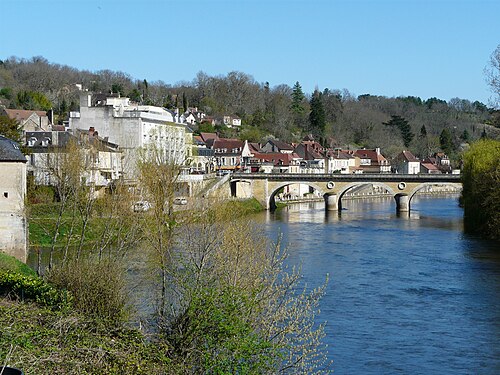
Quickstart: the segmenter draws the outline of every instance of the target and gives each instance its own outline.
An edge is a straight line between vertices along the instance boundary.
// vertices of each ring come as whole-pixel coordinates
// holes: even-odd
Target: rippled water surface
[[[310,287],[317,286],[323,282],[326,274],[331,275],[327,293],[322,301],[320,321],[328,321],[326,331],[330,357],[334,362],[333,368],[336,374],[500,374],[500,252],[496,250],[497,243],[465,236],[462,229],[462,210],[458,207],[456,197],[432,198],[419,197],[412,200],[412,215],[396,216],[394,202],[389,199],[365,201],[346,201],[340,216],[335,213],[325,213],[323,203],[293,206],[278,212],[265,214],[268,231],[272,237],[281,232],[289,246],[291,264],[301,264],[305,280]]]

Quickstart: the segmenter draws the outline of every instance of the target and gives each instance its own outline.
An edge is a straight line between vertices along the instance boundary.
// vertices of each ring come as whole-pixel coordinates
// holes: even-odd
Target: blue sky
[[[259,82],[268,81],[271,86],[284,83],[291,86],[298,80],[306,92],[312,92],[314,88],[347,89],[355,95],[367,94],[388,96],[413,95],[426,99],[433,96],[446,100],[456,97],[488,103],[491,93],[485,81],[483,71],[491,54],[500,42],[500,0],[356,0],[348,1],[326,0],[185,0],[135,0],[0,0],[0,58],[43,56],[51,62],[93,71],[107,69],[123,71],[138,79],[159,80],[173,84],[180,81],[191,81],[200,70],[212,75],[226,74],[234,70],[250,74]]]

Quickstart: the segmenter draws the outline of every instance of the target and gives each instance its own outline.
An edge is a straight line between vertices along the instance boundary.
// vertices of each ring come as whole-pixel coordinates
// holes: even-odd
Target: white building
[[[0,231],[0,252],[4,252],[15,257],[26,263],[27,251],[27,228],[24,205],[26,192],[26,159],[16,143],[4,137],[0,136]]]
[[[177,114],[159,107],[138,105],[130,102],[129,98],[113,97],[100,94],[94,95],[87,93],[82,93],[80,100],[80,112],[70,117],[70,127],[75,134],[78,129],[85,130],[93,127],[97,133],[110,142],[118,145],[124,154],[124,178],[128,180],[135,180],[137,176],[136,171],[136,164],[139,150],[152,146],[156,147],[161,150],[166,160],[180,164],[184,164],[191,155],[191,140],[192,136],[185,125],[181,123]]]

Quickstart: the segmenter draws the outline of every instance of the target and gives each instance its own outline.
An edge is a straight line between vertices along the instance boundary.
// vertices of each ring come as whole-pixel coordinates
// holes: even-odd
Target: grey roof
[[[7,138],[0,136],[0,162],[27,162],[26,158],[20,150],[19,145],[15,142]]]

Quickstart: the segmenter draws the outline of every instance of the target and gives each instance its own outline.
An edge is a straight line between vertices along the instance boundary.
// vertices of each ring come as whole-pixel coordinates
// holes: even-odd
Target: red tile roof
[[[43,117],[47,116],[47,113],[44,111],[24,110],[20,109],[6,109],[4,110],[7,116],[12,119],[16,119],[18,121],[23,121],[27,119],[35,112],[38,116]]]

